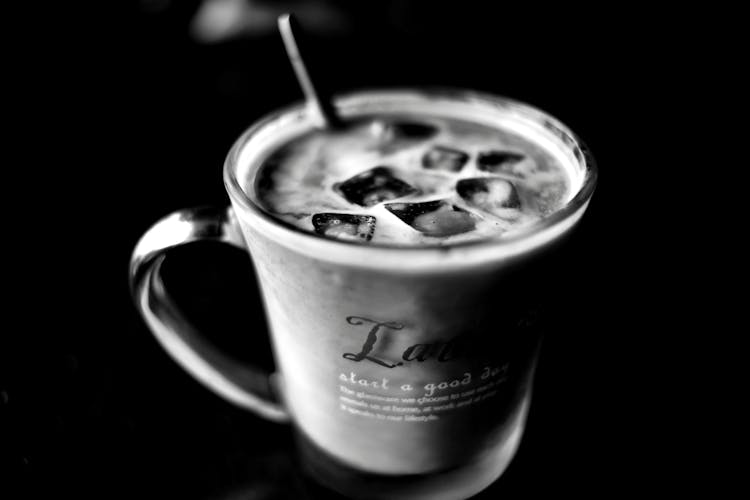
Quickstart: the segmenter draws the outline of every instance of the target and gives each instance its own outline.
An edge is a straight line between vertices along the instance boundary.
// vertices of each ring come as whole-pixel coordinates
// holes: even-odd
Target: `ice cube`
[[[467,211],[444,200],[437,200],[428,202],[414,203],[386,203],[385,208],[416,230],[429,236],[438,237],[444,237],[467,232],[473,230],[476,225],[476,217]]]
[[[493,173],[504,173],[514,175],[519,175],[514,171],[514,167],[519,163],[525,159],[525,156],[518,153],[507,151],[493,150],[479,153],[477,159],[477,167],[479,170]]]
[[[376,138],[376,142],[371,148],[384,155],[392,154],[410,148],[414,145],[431,138],[438,134],[439,130],[436,126],[426,123],[402,121],[384,121],[376,120],[370,126],[370,133]]]
[[[434,146],[426,152],[422,158],[422,166],[427,169],[441,170],[445,171],[456,172],[460,170],[465,165],[469,158],[468,154],[459,150],[443,146]]]
[[[370,241],[373,235],[376,224],[376,218],[372,216],[366,215],[346,214],[340,213],[319,213],[313,215],[312,220],[315,232],[318,234],[343,240],[354,241]]]
[[[392,130],[395,137],[406,139],[419,140],[425,140],[435,136],[438,132],[438,128],[430,124],[414,122],[395,122],[390,124]]]
[[[343,182],[334,185],[334,189],[351,203],[367,207],[383,202],[419,192],[418,190],[400,179],[394,176],[392,169],[382,166],[378,166],[357,175]]]
[[[456,185],[456,190],[459,195],[471,205],[492,212],[497,209],[506,208],[520,208],[521,204],[517,190],[513,183],[505,179],[494,177],[481,177],[477,178],[469,178],[459,180]]]
[[[412,140],[417,141],[429,139],[437,134],[439,130],[436,126],[425,123],[402,121],[387,122],[379,121],[375,121],[371,126],[371,131],[382,140]]]

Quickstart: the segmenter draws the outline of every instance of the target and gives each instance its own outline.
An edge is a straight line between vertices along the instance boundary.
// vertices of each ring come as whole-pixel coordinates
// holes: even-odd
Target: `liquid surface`
[[[564,166],[547,150],[513,132],[464,121],[433,118],[390,117],[356,122],[341,131],[312,131],[286,144],[265,160],[257,176],[254,188],[261,205],[273,216],[306,231],[325,237],[368,244],[417,246],[455,243],[504,236],[549,215],[562,207],[570,198],[570,179]]]

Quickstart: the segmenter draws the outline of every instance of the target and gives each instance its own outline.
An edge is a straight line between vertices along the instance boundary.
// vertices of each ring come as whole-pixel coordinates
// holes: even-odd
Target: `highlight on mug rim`
[[[397,89],[357,91],[335,97],[335,106],[344,118],[385,114],[416,114],[474,120],[492,126],[502,119],[511,120],[515,127],[522,127],[564,155],[573,170],[573,194],[566,204],[551,214],[508,235],[455,243],[449,245],[433,244],[414,246],[391,244],[364,245],[360,243],[326,238],[303,230],[271,215],[243,189],[240,180],[256,174],[266,156],[277,147],[292,138],[314,128],[314,116],[304,103],[297,103],[272,112],[257,121],[236,140],[227,156],[224,166],[224,182],[235,207],[240,211],[236,215],[247,220],[250,225],[290,247],[339,262],[348,255],[354,264],[365,265],[359,260],[376,252],[389,261],[397,257],[411,261],[410,256],[438,256],[444,265],[456,264],[467,259],[487,261],[502,260],[528,252],[553,240],[573,226],[582,215],[595,189],[598,173],[593,157],[580,139],[566,126],[550,115],[532,106],[512,99],[461,89],[430,88],[426,89]],[[399,268],[405,267],[406,262],[402,262]]]

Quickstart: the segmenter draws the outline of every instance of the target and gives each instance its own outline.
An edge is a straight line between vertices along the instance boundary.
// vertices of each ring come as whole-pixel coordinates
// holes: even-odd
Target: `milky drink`
[[[292,415],[309,471],[325,484],[355,498],[462,498],[480,491],[500,475],[517,449],[529,405],[532,379],[541,332],[537,321],[542,304],[563,288],[551,249],[583,213],[590,193],[580,200],[588,176],[586,159],[572,135],[549,115],[515,102],[469,94],[398,92],[359,92],[336,101],[347,126],[335,131],[316,130],[313,117],[303,108],[295,108],[266,119],[239,140],[229,157],[228,189],[259,278],[270,326],[284,403]]]
[[[264,162],[254,187],[265,209],[278,218],[304,230],[325,236],[366,243],[412,246],[427,245],[445,245],[499,236],[525,226],[555,211],[567,202],[571,192],[569,176],[561,162],[540,146],[511,131],[459,120],[405,116],[361,120],[340,131],[313,131],[283,146]]]

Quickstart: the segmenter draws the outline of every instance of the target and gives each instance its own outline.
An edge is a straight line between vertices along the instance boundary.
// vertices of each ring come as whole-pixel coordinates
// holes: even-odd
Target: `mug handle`
[[[258,368],[241,364],[215,348],[187,319],[167,293],[160,272],[162,264],[172,248],[196,241],[207,240],[220,241],[247,250],[231,207],[224,209],[209,207],[200,207],[175,212],[161,219],[145,232],[137,244],[131,257],[129,277],[131,293],[137,308],[155,337],[173,359],[203,384],[234,404],[252,411],[264,418],[278,422],[289,422],[289,414],[279,401],[274,376]]]

